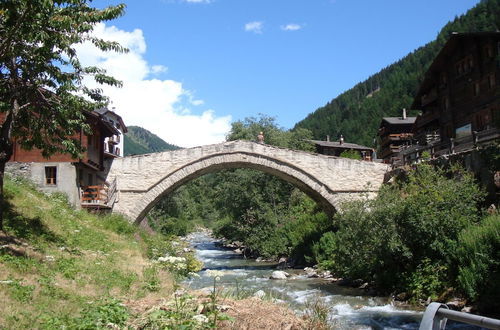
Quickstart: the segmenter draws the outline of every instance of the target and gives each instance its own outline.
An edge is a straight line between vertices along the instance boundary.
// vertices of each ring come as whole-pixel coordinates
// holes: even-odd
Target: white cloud
[[[246,22],[244,29],[248,32],[253,32],[257,34],[261,34],[263,31],[263,22],[259,21],[255,21],[247,23]]]
[[[157,74],[164,73],[168,71],[168,68],[162,65],[153,65],[151,68],[151,70],[153,74]]]
[[[299,30],[303,28],[303,26],[298,24],[293,23],[289,23],[291,24],[284,25],[279,28],[284,31],[295,31]]]
[[[106,40],[118,41],[124,46],[130,49],[129,53],[122,54],[110,52],[106,53],[99,51],[92,45],[87,43],[76,46],[81,62],[85,65],[96,65],[105,69],[108,73],[123,82],[123,88],[117,88],[104,85],[100,86],[103,90],[105,95],[109,96],[117,113],[122,116],[126,125],[137,125],[147,129],[159,136],[167,142],[186,147],[222,142],[230,128],[231,116],[217,117],[213,109],[207,109],[201,115],[192,114],[189,108],[190,105],[200,106],[204,102],[194,98],[193,93],[183,87],[182,83],[172,80],[164,80],[150,77],[164,72],[168,69],[162,65],[151,65],[143,58],[146,51],[146,44],[142,31],[138,29],[131,32],[121,30],[113,26],[109,27],[102,23],[95,26],[94,34]],[[95,82],[85,81],[89,87],[95,87]]]

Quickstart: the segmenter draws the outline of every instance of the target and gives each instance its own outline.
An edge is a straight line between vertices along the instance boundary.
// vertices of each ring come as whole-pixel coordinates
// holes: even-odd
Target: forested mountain
[[[483,0],[476,6],[463,15],[456,18],[443,27],[435,40],[409,54],[404,58],[380,71],[332,100],[324,106],[318,109],[296,124],[294,128],[306,128],[312,131],[315,139],[324,139],[327,134],[335,138],[342,134],[347,141],[369,146],[374,146],[374,141],[382,116],[400,116],[402,108],[409,108],[426,71],[441,48],[453,32],[495,31],[500,29],[500,0]]]
[[[137,154],[142,154],[180,149],[180,147],[170,144],[166,142],[156,135],[145,129],[137,126],[128,126],[128,132],[124,136],[124,154],[125,156]]]

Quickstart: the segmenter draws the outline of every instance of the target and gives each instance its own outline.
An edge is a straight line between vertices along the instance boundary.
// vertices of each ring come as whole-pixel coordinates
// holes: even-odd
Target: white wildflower
[[[199,324],[207,323],[208,322],[208,318],[205,315],[199,314],[198,315],[194,315],[192,318]]]

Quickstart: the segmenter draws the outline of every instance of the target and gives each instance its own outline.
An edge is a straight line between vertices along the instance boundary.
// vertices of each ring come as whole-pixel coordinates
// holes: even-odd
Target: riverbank
[[[229,296],[244,297],[258,297],[266,301],[270,301],[280,304],[284,304],[300,315],[314,315],[314,319],[322,319],[329,324],[341,329],[357,329],[380,325],[392,328],[399,328],[404,327],[410,329],[417,329],[422,312],[410,309],[406,306],[397,306],[391,303],[388,297],[369,296],[364,289],[341,286],[329,280],[316,277],[309,277],[303,269],[286,269],[289,275],[281,279],[271,279],[273,273],[277,271],[278,262],[257,262],[252,259],[246,259],[240,254],[235,253],[232,249],[223,248],[218,240],[210,237],[205,233],[194,233],[188,238],[199,259],[204,262],[204,269],[198,273],[199,277],[184,282],[185,286],[195,290],[210,292],[214,280],[210,275],[213,270],[219,272],[217,286],[225,291]]]
[[[210,310],[202,310],[210,299],[210,293],[193,290],[179,292],[176,277],[197,262],[190,257],[194,253],[180,240],[173,240],[164,236],[145,232],[129,223],[118,215],[96,215],[73,210],[62,195],[47,195],[38,191],[26,181],[6,180],[5,191],[7,199],[2,209],[5,217],[5,231],[0,233],[0,318],[0,328],[11,329],[98,328],[122,328],[143,329],[162,328],[171,322],[187,323],[191,329],[209,328],[213,325],[205,321],[213,315]],[[264,329],[279,327],[293,329],[308,328],[310,323],[284,306],[278,306],[269,301],[250,297],[240,300],[221,295],[216,302],[219,318],[228,317],[218,323],[217,328],[234,329],[238,324],[257,325]],[[179,268],[175,271],[167,271],[171,259]],[[174,306],[182,299],[184,308],[181,314]],[[194,307],[186,304],[187,298],[192,296]]]

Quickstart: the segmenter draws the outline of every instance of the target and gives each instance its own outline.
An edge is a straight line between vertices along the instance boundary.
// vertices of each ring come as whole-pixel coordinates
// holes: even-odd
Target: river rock
[[[262,262],[265,260],[261,257],[259,257],[254,260],[257,262]]]
[[[255,292],[253,296],[258,298],[261,299],[264,297],[265,297],[265,292],[262,290],[257,290],[259,291]]]
[[[238,254],[242,254],[244,252],[242,250],[238,248],[239,249],[234,249],[236,250],[232,251]]]
[[[448,307],[449,308],[456,311],[460,311],[461,309],[465,307],[466,303],[467,302],[463,299],[456,298],[452,300],[445,303]]]
[[[306,272],[306,276],[310,278],[314,278],[319,277],[317,273],[316,269],[309,267],[305,267],[304,270]]]
[[[290,276],[289,274],[283,271],[273,271],[273,272],[270,277],[270,279],[278,280],[285,279],[289,276]]]

